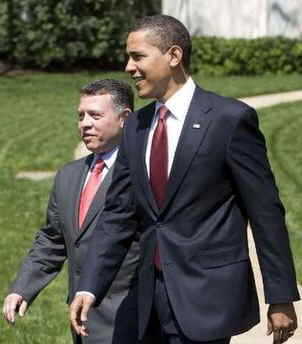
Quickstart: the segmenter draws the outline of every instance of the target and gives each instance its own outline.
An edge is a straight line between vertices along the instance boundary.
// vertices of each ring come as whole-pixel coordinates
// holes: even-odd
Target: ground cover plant
[[[76,109],[78,101],[78,89],[88,82],[98,78],[111,77],[119,78],[130,81],[126,73],[95,73],[49,74],[36,73],[15,77],[0,78],[1,125],[0,130],[0,237],[0,296],[2,300],[8,284],[12,279],[22,258],[26,254],[36,231],[45,222],[45,210],[52,179],[36,182],[14,178],[17,171],[24,170],[57,170],[62,164],[73,159],[73,151],[79,141],[76,131]],[[291,104],[286,104],[258,111],[261,126],[266,137],[270,160],[279,186],[281,197],[287,209],[287,220],[299,279],[302,284],[302,235],[299,231],[302,225],[302,158],[300,150],[302,143],[300,132],[302,121],[302,102]],[[33,304],[25,318],[18,321],[13,329],[7,326],[4,321],[0,321],[0,343],[21,344],[56,343],[60,344],[71,343],[69,332],[68,313],[66,303],[66,269],[63,274],[43,292]],[[225,95],[237,97],[290,90],[301,87],[301,75],[276,76],[268,76],[253,78],[240,77],[216,78],[207,78],[196,75],[195,79],[205,88]],[[148,101],[136,100],[138,108]]]

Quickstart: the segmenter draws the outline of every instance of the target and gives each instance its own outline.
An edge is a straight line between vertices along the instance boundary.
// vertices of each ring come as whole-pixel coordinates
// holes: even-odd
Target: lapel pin
[[[194,123],[192,127],[194,128],[192,129],[200,129],[200,124],[198,123]]]

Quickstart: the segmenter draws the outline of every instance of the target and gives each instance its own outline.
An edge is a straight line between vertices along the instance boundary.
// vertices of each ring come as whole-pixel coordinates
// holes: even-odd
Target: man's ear
[[[177,45],[174,45],[170,47],[168,52],[170,60],[169,61],[171,67],[176,67],[181,64],[181,63],[183,56],[183,52],[182,48]]]
[[[120,123],[120,127],[123,128],[124,126],[125,119],[132,113],[132,110],[129,108],[127,108],[123,110],[119,115]]]

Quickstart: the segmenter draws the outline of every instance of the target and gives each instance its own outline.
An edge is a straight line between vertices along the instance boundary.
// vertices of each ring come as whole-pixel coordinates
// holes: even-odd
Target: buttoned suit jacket
[[[193,341],[208,341],[235,335],[247,330],[259,322],[258,300],[248,251],[247,226],[250,221],[255,241],[264,283],[266,302],[271,304],[291,302],[299,299],[294,269],[284,217],[284,211],[266,154],[265,140],[258,127],[257,113],[250,107],[239,101],[219,96],[196,87],[179,140],[169,177],[164,203],[161,209],[157,207],[151,188],[145,162],[145,155],[148,135],[155,109],[155,102],[140,110],[127,121],[113,177],[113,183],[109,189],[105,209],[96,229],[80,284],[81,290],[90,290],[101,300],[111,282],[110,271],[118,266],[138,228],[142,231],[140,240],[141,256],[139,266],[138,299],[139,337],[143,337],[148,323],[153,300],[154,278],[153,258],[155,243],[158,244],[162,265],[164,282],[174,315],[183,334]],[[107,280],[95,279],[96,271],[101,271]],[[109,259],[109,252],[114,252],[113,259]]]
[[[17,277],[9,288],[8,293],[14,292],[22,295],[30,304],[47,284],[53,280],[61,269],[65,260],[68,259],[68,272],[69,280],[68,303],[72,301],[77,289],[80,274],[87,254],[88,244],[91,239],[98,218],[102,212],[107,190],[111,182],[113,166],[108,172],[104,180],[101,184],[89,209],[80,231],[78,221],[78,212],[81,192],[93,157],[93,154],[67,164],[57,173],[47,209],[47,224],[37,234],[30,251],[21,266]],[[107,294],[101,306],[92,309],[88,318],[88,324],[90,331],[90,336],[81,338],[83,344],[97,343],[110,344],[114,326],[115,314],[121,302],[127,294],[135,276],[138,259],[138,243],[134,242],[115,280]],[[81,339],[73,334],[74,343]]]

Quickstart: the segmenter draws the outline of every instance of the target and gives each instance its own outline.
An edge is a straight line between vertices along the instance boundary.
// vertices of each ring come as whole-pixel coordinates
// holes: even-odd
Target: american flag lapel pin
[[[194,123],[192,127],[194,129],[200,129],[200,124],[198,123]]]

